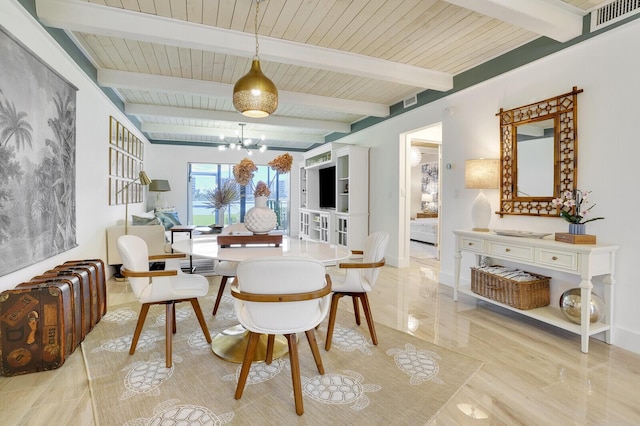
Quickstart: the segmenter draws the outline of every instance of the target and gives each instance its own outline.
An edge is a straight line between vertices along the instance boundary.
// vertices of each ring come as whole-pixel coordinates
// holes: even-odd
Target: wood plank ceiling
[[[151,141],[189,143],[219,143],[219,134],[233,137],[239,123],[245,123],[244,138],[267,137],[263,143],[274,149],[308,149],[324,141],[326,135],[335,132],[349,132],[351,124],[369,116],[387,117],[391,105],[427,89],[445,91],[452,88],[454,76],[542,36],[565,42],[582,34],[582,17],[605,0],[276,0],[261,1],[259,9],[259,52],[263,71],[277,86],[280,94],[279,107],[273,115],[264,119],[249,119],[235,111],[231,102],[233,84],[248,71],[255,49],[254,21],[255,0],[36,0],[37,14],[44,25],[64,29],[98,71],[98,83],[115,91],[125,104],[125,112],[141,121],[141,129]]]

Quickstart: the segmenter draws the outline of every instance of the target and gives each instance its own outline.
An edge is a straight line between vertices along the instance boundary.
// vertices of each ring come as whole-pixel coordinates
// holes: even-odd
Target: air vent
[[[590,31],[592,32],[634,15],[640,13],[640,0],[614,0],[606,4],[593,10],[591,13],[591,22]]]
[[[417,104],[417,95],[413,95],[413,96],[406,98],[403,101],[403,105],[405,109],[412,106]]]

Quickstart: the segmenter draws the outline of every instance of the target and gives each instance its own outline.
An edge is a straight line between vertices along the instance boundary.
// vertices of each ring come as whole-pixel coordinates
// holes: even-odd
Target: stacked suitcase
[[[105,270],[103,261],[99,259],[69,261],[18,285],[15,289],[0,292],[0,373],[6,376],[11,376],[39,371],[51,370],[60,367],[104,315],[107,308]]]

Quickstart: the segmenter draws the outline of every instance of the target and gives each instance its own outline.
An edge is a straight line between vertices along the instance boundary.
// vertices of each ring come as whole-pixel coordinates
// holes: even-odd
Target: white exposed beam
[[[444,0],[450,3],[486,15],[545,36],[560,42],[565,42],[582,35],[582,18],[586,13],[561,1],[543,0]]]
[[[197,136],[207,136],[217,138],[220,134],[220,130],[215,128],[207,127],[186,126],[180,125],[152,123],[141,123],[141,131],[147,133],[160,133]],[[320,144],[325,142],[324,136],[320,135],[316,135],[299,133],[292,133],[288,132],[284,133],[269,132],[269,137],[264,143],[268,145],[269,139],[293,142],[303,142],[307,143]],[[259,141],[262,132],[244,130],[244,138],[250,138]],[[234,137],[227,133],[226,137]]]
[[[233,85],[190,79],[112,70],[98,70],[98,84],[103,87],[122,88],[134,90],[142,90],[201,95],[231,99],[233,91]],[[283,105],[294,105],[310,107],[339,112],[368,116],[385,117],[389,115],[389,107],[381,104],[333,98],[286,91],[279,91],[279,103]]]
[[[144,116],[153,116],[202,120],[217,121],[254,123],[262,125],[279,126],[320,130],[328,133],[333,132],[349,133],[351,129],[350,125],[345,123],[306,119],[280,117],[272,115],[264,118],[253,118],[242,116],[237,112],[204,110],[200,109],[187,108],[164,106],[140,104],[125,104],[125,113],[129,115]]]
[[[76,0],[35,0],[38,17],[45,25],[62,29],[104,35],[213,52],[225,53],[236,56],[253,56],[255,43],[253,34],[220,28]],[[276,62],[321,69],[428,89],[443,91],[453,89],[453,78],[452,74],[352,53],[263,36],[260,36],[260,55],[262,59]]]

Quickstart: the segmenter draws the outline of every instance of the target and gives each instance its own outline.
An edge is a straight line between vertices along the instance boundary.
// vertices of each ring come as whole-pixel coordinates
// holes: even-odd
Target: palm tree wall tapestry
[[[0,277],[76,247],[76,192],[75,188],[76,114],[76,88],[50,68],[0,26],[0,115]]]

